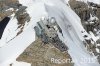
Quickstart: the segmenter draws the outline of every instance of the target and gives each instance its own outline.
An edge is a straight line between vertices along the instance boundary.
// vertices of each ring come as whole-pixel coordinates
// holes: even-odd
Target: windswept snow
[[[20,62],[16,61],[11,65],[14,66],[31,66],[31,64],[24,62]]]
[[[1,47],[4,45],[13,38],[17,35],[18,29],[17,31],[18,26],[17,23],[17,19],[15,17],[14,19],[12,18],[9,22],[7,26],[6,27],[6,28],[3,33],[3,35],[1,39],[2,42],[0,43],[4,42],[6,43],[0,44],[0,48]]]
[[[59,0],[19,0],[19,2],[25,6],[27,6],[27,9],[26,9],[29,14],[31,18],[31,21],[24,27],[24,31],[19,35],[11,41],[7,43],[7,44],[0,48],[0,66],[7,66],[7,64],[13,63],[20,54],[34,41],[35,41],[35,34],[34,29],[33,29],[36,24],[40,19],[40,18],[44,16],[45,17],[49,17],[47,16],[54,17],[55,17],[57,21],[57,22],[61,28],[63,32],[63,38],[59,33],[59,37],[63,39],[65,43],[68,47],[69,49],[68,53],[69,51],[70,56],[71,56],[73,61],[75,62],[75,66],[100,66],[96,60],[93,60],[94,63],[85,63],[83,59],[86,58],[95,59],[95,57],[90,55],[85,48],[83,43],[84,37],[82,36],[87,35],[89,40],[92,37],[89,35],[88,34],[83,27],[82,27],[80,18],[66,5],[65,1]],[[10,23],[15,25],[12,27],[9,25],[8,27],[5,31],[7,30],[8,32],[8,34],[4,33],[4,36],[3,36],[2,40],[6,38],[7,35],[9,35],[12,37],[15,36],[17,31],[14,30],[19,26],[16,25],[16,19],[12,19]],[[14,27],[15,28],[9,31],[11,31],[9,34],[8,28],[9,28],[10,29]],[[8,37],[7,40],[11,38],[9,37]],[[5,40],[3,41],[6,42]],[[13,23],[14,21],[15,23]],[[14,35],[11,35],[12,34]]]
[[[0,66],[4,66],[3,65],[12,63],[15,59],[16,60],[17,57],[30,45],[35,39],[35,35],[33,34],[35,34],[33,28],[31,27],[27,30],[26,30],[21,34],[14,39],[12,39],[14,40],[10,42],[6,45],[0,48]]]

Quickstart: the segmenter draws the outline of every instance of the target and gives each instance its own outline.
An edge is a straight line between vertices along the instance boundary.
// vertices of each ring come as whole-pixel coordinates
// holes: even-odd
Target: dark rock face
[[[82,24],[87,31],[88,33],[90,31],[95,32],[94,29],[95,27],[97,30],[100,29],[99,27],[100,23],[100,10],[99,5],[92,3],[88,2],[88,4],[85,3],[80,1],[71,0],[70,2],[69,0],[69,3],[71,7],[80,18],[81,18]],[[94,20],[90,20],[91,16],[94,17],[96,16],[99,20],[93,19]],[[87,22],[87,23],[86,24],[86,22]],[[91,23],[92,22],[94,23]]]
[[[100,5],[98,4],[96,4],[92,2],[87,2],[89,6],[100,8]]]
[[[14,10],[18,9],[18,6],[19,2],[16,0],[0,0],[0,21],[6,17],[7,16],[11,15],[14,11],[10,10],[8,10],[6,9],[13,8],[16,9]],[[15,8],[15,7],[16,7],[17,8]]]
[[[1,38],[5,28],[8,23],[10,19],[9,17],[5,17],[0,23],[0,40]]]
[[[97,8],[97,10],[96,10],[96,14],[98,18],[100,20],[100,8]],[[100,21],[99,21],[100,22]]]
[[[71,7],[76,13],[77,14],[78,14],[81,19],[86,21],[88,21],[86,20],[90,18],[90,14],[93,16],[97,16],[99,19],[100,21],[100,5],[92,3],[93,2],[88,2],[88,4],[87,4],[83,2],[72,0],[70,1],[69,2],[69,3]],[[83,17],[83,18],[82,19],[82,17]],[[86,17],[86,18],[85,19],[85,17]]]
[[[17,17],[17,19],[19,23],[18,24],[22,24],[23,23],[24,24],[26,20],[28,22],[30,20],[29,14],[26,12],[26,8],[28,7],[24,6],[18,2],[18,0],[0,0],[0,17],[1,19],[0,20],[1,20],[7,16],[10,16],[11,14],[15,13],[15,17]],[[10,8],[12,8],[11,11]],[[9,9],[9,10],[8,10]]]
[[[25,23],[30,21],[30,17],[28,13],[26,12],[26,8],[28,7],[21,5],[23,4],[20,4],[18,0],[0,0],[0,21],[2,21],[5,17],[10,16],[13,14],[16,14],[13,16],[17,19],[19,27],[17,27],[21,29],[18,33],[17,35],[19,35],[23,30],[23,26],[24,28]],[[21,27],[22,28],[20,28],[20,27]]]
[[[87,21],[90,17],[90,8],[89,10],[87,4],[79,1],[72,0],[70,1],[69,2],[69,3],[71,7],[76,13],[83,21]]]
[[[90,14],[93,16],[97,16],[99,19],[100,21],[100,5],[92,3],[93,2],[88,2],[88,4],[87,4],[83,2],[74,0],[70,0],[69,3],[71,7],[81,19],[82,21],[86,21],[90,19]]]

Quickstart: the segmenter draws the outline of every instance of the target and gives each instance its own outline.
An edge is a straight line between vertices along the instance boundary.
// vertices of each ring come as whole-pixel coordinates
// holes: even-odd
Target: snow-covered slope
[[[16,25],[17,23],[16,18],[11,19],[11,20],[5,30],[2,38],[1,41],[0,39],[2,45],[2,43],[4,44],[0,49],[0,66],[6,66],[16,60],[16,59],[30,44],[35,41],[35,33],[34,29],[33,29],[36,24],[40,19],[42,17],[55,17],[57,21],[57,22],[61,28],[63,32],[63,37],[65,38],[62,38],[62,36],[58,36],[63,39],[60,40],[63,40],[68,47],[69,49],[69,51],[68,51],[70,55],[71,56],[73,61],[75,61],[75,66],[100,66],[96,60],[93,61],[95,62],[93,63],[86,63],[82,62],[83,60],[81,59],[87,58],[85,59],[90,58],[90,59],[93,58],[94,60],[95,57],[96,56],[92,56],[88,53],[83,44],[84,39],[90,39],[91,37],[85,30],[81,24],[81,21],[79,17],[66,5],[66,1],[62,0],[19,0],[19,2],[25,6],[27,6],[27,9],[26,9],[29,14],[31,18],[30,22],[24,26],[24,30],[23,31],[20,35],[16,36],[16,34],[18,30],[16,31],[15,31],[18,26]],[[82,37],[85,35],[89,36],[86,38]],[[12,39],[10,42],[9,39]],[[8,32],[11,31],[10,33]],[[13,23],[14,22],[16,23]],[[11,26],[12,25],[14,26]]]
[[[87,66],[95,66],[93,65],[99,66],[99,64],[97,63],[95,63],[97,61],[94,60],[94,62],[94,63],[88,63],[83,62],[82,64],[82,58],[91,58],[95,59],[95,57],[89,55],[87,51],[86,51],[84,46],[82,42],[84,40],[83,36],[86,35],[88,35],[88,39],[89,38],[91,37],[89,36],[80,23],[80,21],[77,15],[68,7],[64,4],[61,3],[63,2],[59,2],[57,6],[57,4],[54,6],[47,5],[45,6],[49,15],[50,16],[55,17],[58,23],[62,29],[63,31],[64,38],[63,39],[66,44],[67,45],[69,49],[69,53],[71,56],[73,60],[74,62],[75,60],[75,65],[78,66],[82,66],[80,65]],[[59,7],[59,4],[63,4],[61,5]],[[71,25],[70,26],[70,27],[67,26]],[[84,33],[82,33],[83,30]],[[52,2],[54,3],[53,0]],[[58,0],[57,1],[58,3]]]
[[[34,3],[33,1],[31,2],[29,1],[27,2],[23,0],[24,1],[19,2],[28,7],[27,10],[28,14],[29,13],[31,17],[31,19],[28,25],[26,24],[23,31],[20,35],[16,36],[17,31],[14,30],[16,30],[18,26],[17,23],[16,18],[11,19],[11,20],[7,26],[3,34],[3,37],[1,39],[1,45],[3,42],[3,44],[0,49],[0,66],[9,66],[7,65],[13,63],[13,61],[15,61],[18,56],[33,42],[35,41],[35,36],[34,27],[36,24],[36,22],[38,22],[42,16],[45,16],[46,12],[44,8],[44,4],[42,3]],[[11,37],[10,37],[12,40],[8,42],[4,40],[9,39],[9,35],[10,36],[13,36]],[[7,31],[11,31],[10,33]],[[15,25],[14,23],[15,21]],[[14,26],[11,26],[12,25]]]

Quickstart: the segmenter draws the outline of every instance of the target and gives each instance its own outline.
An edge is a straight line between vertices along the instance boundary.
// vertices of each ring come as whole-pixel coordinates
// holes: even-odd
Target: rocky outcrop
[[[16,19],[17,17],[18,23],[19,24],[24,24],[25,22],[29,22],[30,18],[28,13],[27,13],[25,9],[28,7],[24,6],[17,1],[19,0],[0,0],[0,19],[1,21],[4,17],[9,16],[13,14],[15,14]]]
[[[17,0],[0,0],[0,20],[2,20],[4,17],[11,15],[14,11],[12,8],[17,9],[17,7],[15,8],[15,6],[17,6],[18,2]],[[12,6],[12,7],[11,6]],[[11,8],[11,9],[10,8]]]
[[[25,24],[25,23],[30,21],[30,17],[28,13],[26,12],[26,8],[28,7],[21,5],[23,4],[20,4],[18,0],[0,0],[0,21],[3,21],[1,20],[8,16],[10,16],[10,18],[12,14],[15,15],[11,17],[13,17],[17,19],[18,23],[16,24],[18,24],[18,28],[20,28],[20,30],[17,34],[16,36],[20,34],[23,30],[23,28]]]
[[[71,7],[81,19],[83,21],[85,21],[89,19],[90,17],[90,10],[87,5],[88,4],[78,1],[72,0],[70,1],[69,2],[69,3]]]
[[[97,36],[97,31],[99,31],[100,29],[100,5],[96,4],[92,3],[94,2],[89,2],[85,3],[81,1],[71,0],[69,2],[70,6],[80,18],[81,20],[81,22],[83,26],[89,34],[91,30],[91,33],[92,31],[94,35]],[[96,44],[100,44],[100,39],[99,39],[95,42],[93,44],[93,39],[89,39],[91,40],[85,40],[86,42],[86,44],[84,43],[87,49],[90,53],[91,54],[97,56],[97,58],[100,64],[100,52],[98,52],[98,49],[100,51],[100,49],[98,45]]]
[[[82,23],[82,24],[87,31],[87,32],[91,31],[96,32],[94,31],[95,27],[97,30],[100,29],[99,27],[100,23],[100,10],[99,5],[93,4],[94,3],[91,4],[90,2],[86,3],[80,1],[72,0],[70,1],[69,2],[70,6],[81,19]],[[99,19],[98,21],[96,18],[96,17]],[[90,19],[93,18],[95,19]]]
[[[97,16],[100,21],[100,8],[97,8],[96,13]]]
[[[32,63],[32,66],[72,66],[75,64],[69,62],[73,61],[72,60],[69,54],[67,53],[69,52],[62,52],[51,44],[52,43],[45,44],[39,39],[38,39],[33,43],[21,54],[17,60],[18,61],[22,61]],[[53,58],[56,59],[56,60],[54,63],[51,59]],[[61,59],[60,60],[64,61],[62,62],[60,61],[59,63],[59,60],[57,61],[57,59]],[[68,59],[68,62],[65,62],[65,59],[67,61]],[[66,63],[63,63],[64,62]]]

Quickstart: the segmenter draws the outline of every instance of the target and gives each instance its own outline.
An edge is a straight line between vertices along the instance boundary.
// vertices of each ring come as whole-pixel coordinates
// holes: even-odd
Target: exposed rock
[[[18,22],[18,24],[25,24],[25,22],[29,22],[30,20],[29,14],[27,13],[25,9],[28,7],[24,6],[17,1],[19,0],[0,0],[0,19],[1,21],[4,17],[9,16],[14,13],[15,13],[15,17],[17,18]]]
[[[30,17],[29,14],[23,12],[23,13],[20,14],[16,16],[18,21],[18,24],[21,25],[25,24],[25,22],[29,22],[30,21]]]
[[[24,51],[22,55],[20,55],[20,57],[16,60],[20,61],[24,61],[27,62],[32,63],[32,66],[67,66],[65,65],[69,66],[73,66],[75,64],[71,63],[58,63],[60,62],[56,63],[53,63],[51,60],[51,58],[60,59],[70,59],[70,61],[72,61],[70,55],[69,56],[68,52],[62,52],[58,49],[53,46],[53,45],[49,43],[47,44],[43,44],[41,40],[39,39],[37,40],[33,43]]]
[[[24,28],[25,23],[30,21],[30,17],[28,13],[26,12],[26,8],[28,7],[21,5],[23,4],[20,4],[18,0],[0,0],[0,21],[5,18],[5,17],[10,16],[13,14],[14,14],[14,18],[17,18],[18,24],[19,26],[17,27],[21,29],[20,30],[17,34],[18,36],[23,30],[23,26]]]
[[[89,34],[90,31],[92,31],[95,36],[97,35],[97,31],[99,31],[100,29],[100,5],[96,4],[92,2],[85,3],[80,1],[72,0],[70,1],[69,2],[69,3],[71,7],[80,18],[83,26]],[[95,56],[99,56],[97,58],[100,64],[100,53],[97,53],[99,52],[95,49],[99,49],[100,51],[100,47],[96,46],[96,44],[100,44],[100,39],[99,39],[95,42],[93,43],[95,44],[92,43],[93,41],[91,43],[91,40],[84,40],[87,42],[83,44],[85,45],[85,46],[89,52],[94,54]],[[98,19],[96,19],[97,16]],[[92,20],[91,18],[92,16]]]
[[[87,4],[83,2],[74,0],[70,0],[72,1],[69,1],[69,3],[71,7],[81,19],[83,21],[85,21],[89,19],[90,17],[90,9],[89,9]]]
[[[10,15],[15,11],[9,10],[7,9],[11,8],[14,8],[14,6],[17,6],[14,4],[18,4],[18,1],[16,0],[0,0],[0,21],[5,17]],[[11,4],[13,7],[10,6]],[[16,9],[17,9],[17,8],[16,7]]]
[[[97,10],[96,14],[99,20],[100,23],[100,8],[97,8]]]
[[[100,8],[100,5],[92,2],[87,2],[89,6]]]

